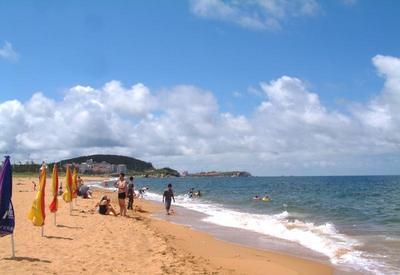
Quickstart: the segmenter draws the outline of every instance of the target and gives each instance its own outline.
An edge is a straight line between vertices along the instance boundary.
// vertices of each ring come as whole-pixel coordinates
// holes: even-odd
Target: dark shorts
[[[171,204],[172,201],[170,200],[165,200],[165,206],[166,210],[170,210]]]
[[[106,215],[107,211],[107,205],[100,205],[99,208],[99,214]]]
[[[126,193],[118,193],[118,199],[125,199],[126,197]]]

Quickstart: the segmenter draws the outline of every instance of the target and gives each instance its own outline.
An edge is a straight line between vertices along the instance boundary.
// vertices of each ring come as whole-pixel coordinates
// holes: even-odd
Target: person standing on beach
[[[164,191],[163,196],[163,203],[165,203],[165,207],[166,209],[167,215],[170,215],[170,211],[172,199],[173,200],[175,204],[175,200],[172,188],[172,184],[168,184],[168,188]]]
[[[83,196],[83,193],[81,191],[82,186],[84,185],[83,181],[79,175],[77,178],[77,185],[78,183],[77,188],[77,195],[79,196]]]
[[[129,201],[128,202],[128,207],[127,209],[133,210],[133,206],[134,194],[134,178],[132,175],[129,180],[128,188],[128,192],[127,193]]]
[[[121,216],[126,216],[126,211],[127,211],[125,203],[125,200],[127,196],[127,183],[125,179],[125,175],[124,173],[120,173],[118,181],[116,182],[116,186],[118,189],[118,199],[120,208],[120,212]]]

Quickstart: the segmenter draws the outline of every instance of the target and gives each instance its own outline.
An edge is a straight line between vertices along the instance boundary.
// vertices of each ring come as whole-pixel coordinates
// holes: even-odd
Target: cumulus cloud
[[[320,7],[316,0],[295,0],[291,1],[281,0],[265,0],[237,1],[231,0],[227,1],[219,0],[191,0],[190,4],[192,12],[199,17],[220,20],[235,23],[246,28],[258,30],[275,29],[280,28],[282,22],[289,18],[304,16],[311,16],[316,14],[320,9]]]
[[[78,85],[67,90],[62,100],[55,100],[37,92],[26,102],[13,100],[0,103],[0,151],[12,153],[14,160],[57,160],[67,157],[95,153],[109,153],[129,155],[151,161],[157,166],[168,166],[189,171],[208,170],[245,169],[257,174],[305,174],[392,173],[398,168],[400,147],[400,58],[377,55],[371,60],[384,81],[383,89],[370,101],[350,104],[345,112],[328,108],[322,104],[317,93],[311,90],[305,82],[295,77],[286,76],[267,82],[261,82],[257,89],[262,95],[259,103],[252,113],[244,115],[221,112],[216,96],[211,92],[191,85],[181,85],[158,91],[152,91],[142,83],[127,87],[117,81],[111,81],[99,88]]]
[[[381,137],[376,142],[382,143],[387,145],[391,144],[396,150],[400,144],[400,133],[399,135],[400,124],[400,59],[395,57],[378,55],[372,59],[379,75],[382,76],[385,80],[384,86],[381,92],[366,105],[355,105],[353,109],[353,114],[357,117],[364,127],[365,131],[372,135]]]
[[[6,59],[12,61],[17,61],[19,57],[18,53],[14,50],[12,44],[7,41],[6,41],[3,47],[0,47],[0,58]]]

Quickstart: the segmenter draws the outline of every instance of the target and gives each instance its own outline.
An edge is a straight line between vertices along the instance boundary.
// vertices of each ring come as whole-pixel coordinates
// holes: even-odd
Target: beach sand
[[[44,237],[41,236],[41,227],[34,227],[26,217],[36,193],[31,182],[38,179],[17,177],[13,181],[13,201],[16,218],[16,227],[14,233],[16,258],[11,259],[11,236],[0,238],[0,274],[75,274],[79,273],[100,274],[221,274],[298,274],[317,275],[332,274],[333,270],[331,266],[278,253],[248,248],[218,240],[205,233],[192,230],[187,227],[152,218],[151,213],[162,211],[161,206],[144,200],[135,200],[136,211],[128,211],[129,217],[104,216],[90,212],[103,193],[96,191],[93,199],[84,200],[79,197],[70,216],[70,207],[59,196],[59,210],[57,214],[57,227],[54,223],[54,215],[47,209],[51,199],[51,178],[47,179],[46,194],[46,223],[44,227]],[[114,207],[118,210],[116,193],[109,193]]]

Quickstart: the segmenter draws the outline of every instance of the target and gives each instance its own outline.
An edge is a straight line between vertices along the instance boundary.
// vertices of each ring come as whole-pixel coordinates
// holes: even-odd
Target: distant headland
[[[249,177],[252,175],[248,172],[244,171],[230,171],[226,172],[214,171],[205,172],[193,173],[192,174],[185,171],[185,172],[182,173],[182,176],[189,177]]]

